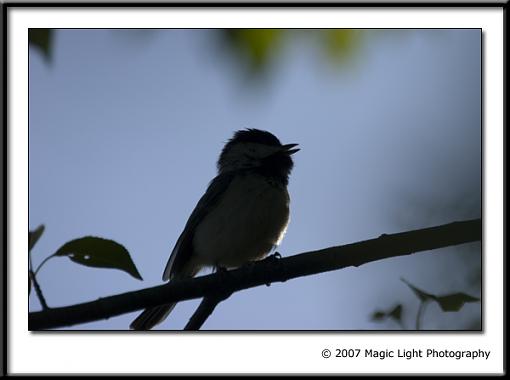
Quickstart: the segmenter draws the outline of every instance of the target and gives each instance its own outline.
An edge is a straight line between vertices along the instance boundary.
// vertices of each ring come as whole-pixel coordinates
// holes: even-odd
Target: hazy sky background
[[[190,213],[215,174],[215,162],[224,143],[235,130],[248,127],[270,130],[284,143],[300,143],[301,151],[294,156],[295,166],[290,179],[291,221],[285,238],[277,250],[284,256],[373,238],[383,234],[481,217],[481,167],[480,30],[372,30],[361,37],[352,55],[336,64],[326,57],[312,31],[296,31],[278,52],[266,75],[248,79],[240,61],[220,43],[215,30],[57,30],[50,62],[46,62],[38,50],[30,49],[29,229],[45,224],[46,230],[32,252],[35,265],[71,239],[91,235],[115,240],[126,247],[145,281],[139,281],[120,271],[82,267],[65,258],[51,259],[37,276],[50,307],[63,306],[160,284],[165,263]],[[391,329],[400,327],[392,321],[378,323],[370,320],[371,312],[404,303],[404,326],[412,329],[419,302],[400,277],[433,294],[463,292],[480,297],[480,243],[476,243],[384,261],[239,292],[219,305],[202,329],[323,329]],[[457,313],[441,313],[436,305],[429,306],[423,320],[423,329],[460,329],[478,327],[481,303],[472,303]],[[200,300],[180,303],[159,329],[182,329]],[[102,321],[72,327],[78,329],[126,329],[137,312]],[[40,309],[36,296],[31,294],[30,310]]]

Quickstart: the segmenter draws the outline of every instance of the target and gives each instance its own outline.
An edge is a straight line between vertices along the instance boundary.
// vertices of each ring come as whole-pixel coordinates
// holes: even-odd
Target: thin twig
[[[226,269],[222,268],[217,271],[219,276],[223,277],[221,282],[221,286],[214,290],[214,293],[204,298],[197,309],[193,314],[184,329],[185,330],[190,330],[195,331],[200,329],[203,324],[212,313],[218,304],[228,298],[233,294],[233,290],[236,286],[236,277],[232,275]],[[248,263],[247,269],[251,268],[254,263]],[[268,262],[266,258],[265,262]]]
[[[43,294],[40,286],[36,278],[36,275],[33,270],[33,263],[31,255],[29,250],[28,258],[29,256],[29,275],[34,286],[36,293],[37,296],[43,309],[44,310],[48,310],[49,308],[46,302],[45,298]],[[37,239],[32,243],[32,247],[35,242]],[[39,268],[35,271],[37,272],[40,267],[39,265]],[[44,226],[43,229],[44,231]]]
[[[43,265],[50,259],[56,257],[53,255],[46,257],[39,265],[35,271],[34,274],[37,275],[37,274]]]
[[[425,301],[421,301],[420,304],[417,314],[416,323],[416,330],[420,330],[421,328],[421,321],[426,307],[429,302],[427,301],[429,300],[423,300]]]
[[[197,309],[192,316],[183,330],[192,331],[196,331],[200,329],[203,324],[212,313],[216,307],[223,299],[219,297],[204,297],[204,298]]]
[[[194,331],[199,330],[203,324],[212,313],[218,304],[231,296],[236,285],[236,277],[232,275],[224,268],[216,267],[218,275],[222,277],[221,283],[222,285],[216,289],[214,291],[211,295],[204,297],[200,304],[191,317],[184,329]],[[247,268],[250,268],[253,263],[249,263]]]
[[[50,309],[47,304],[45,298],[39,285],[36,279],[34,272],[30,268],[29,273],[29,274],[33,283],[36,293],[37,296],[40,302],[43,309],[44,310],[48,310]]]

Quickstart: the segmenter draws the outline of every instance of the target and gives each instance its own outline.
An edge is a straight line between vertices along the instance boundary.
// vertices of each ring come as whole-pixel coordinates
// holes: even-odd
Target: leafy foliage
[[[413,292],[420,301],[420,305],[417,312],[416,318],[415,329],[420,330],[420,323],[426,307],[431,302],[436,302],[440,307],[443,312],[456,312],[460,310],[465,303],[481,301],[480,299],[461,292],[438,296],[424,291],[424,290],[418,288],[406,280],[402,278],[401,279]],[[371,316],[371,320],[375,322],[382,322],[388,319],[391,319],[398,323],[403,329],[404,327],[402,316],[403,306],[400,304],[387,311],[379,310],[374,311]]]
[[[402,327],[403,327],[402,316],[403,308],[402,304],[398,304],[393,308],[387,311],[377,310],[372,313],[371,319],[374,321],[381,322],[389,318],[393,320],[397,323]]]
[[[324,41],[324,49],[330,59],[336,62],[344,61],[346,59],[353,56],[360,44],[360,38],[362,34],[362,30],[350,29],[327,29],[322,32],[322,37]]]
[[[41,236],[44,231],[45,227],[44,225],[40,225],[40,226],[36,228],[37,229],[33,231],[29,231],[28,240],[28,245],[29,253],[33,247],[37,242]]]
[[[319,43],[321,49],[329,60],[334,63],[338,63],[343,62],[354,55],[360,44],[360,37],[363,31],[352,29],[308,29],[304,30],[282,29],[222,29],[219,32],[224,44],[229,48],[235,61],[245,66],[249,74],[259,76],[267,72],[273,62],[278,56],[286,45],[291,36],[302,37],[311,36],[318,37],[312,41]]]
[[[30,252],[39,239],[43,233],[45,228],[44,225],[41,225],[38,227],[33,231],[29,231],[28,238],[28,248],[29,260],[31,264],[31,261]],[[30,266],[28,274],[28,294],[30,295],[32,284],[32,277],[31,270],[32,270],[31,266]]]
[[[460,310],[465,303],[472,302],[477,302],[481,299],[473,297],[464,293],[455,293],[450,295],[440,296],[436,297],[435,299],[443,311],[448,312],[454,312]]]
[[[233,61],[240,66],[254,79],[259,79],[270,70],[273,63],[277,59],[292,37],[300,38],[313,36],[312,42],[317,44],[328,60],[333,63],[343,63],[349,58],[353,57],[361,45],[362,30],[352,29],[305,29],[301,30],[289,29],[218,29],[213,32],[219,36],[220,40],[228,50]],[[39,49],[47,61],[51,59],[53,48],[53,42],[55,33],[55,29],[46,29],[30,28],[29,33],[29,44]],[[133,39],[136,34],[131,34],[129,38]]]
[[[29,44],[39,49],[43,54],[46,60],[50,60],[52,51],[53,43],[53,29],[47,29],[29,28]]]
[[[126,272],[137,279],[142,280],[142,278],[138,271],[127,250],[121,245],[112,240],[105,239],[97,237],[89,236],[73,240],[65,244],[56,251],[53,256],[67,256],[74,262],[90,267],[109,268],[119,269]]]
[[[405,279],[400,279],[405,283],[406,283],[420,300],[421,302],[434,301],[438,303],[443,312],[454,312],[458,311],[462,308],[465,303],[474,302],[480,301],[480,299],[460,292],[439,296],[428,293],[418,288],[411,284]]]
[[[30,251],[44,232],[44,225],[40,225],[36,230],[29,232],[28,240],[29,250],[28,291],[29,297],[31,292],[33,282],[37,295],[41,303],[45,309],[48,307],[36,278],[36,275],[41,267],[51,258],[66,256],[75,262],[89,267],[112,268],[121,270],[142,281],[142,278],[138,271],[127,250],[121,245],[112,240],[88,236],[70,241],[58,249],[53,255],[46,257],[35,271],[33,269]]]
[[[280,29],[223,29],[220,32],[226,45],[229,47],[236,59],[245,64],[249,71],[253,74],[260,74],[265,71],[271,62],[275,57],[277,52],[281,45],[284,30]]]

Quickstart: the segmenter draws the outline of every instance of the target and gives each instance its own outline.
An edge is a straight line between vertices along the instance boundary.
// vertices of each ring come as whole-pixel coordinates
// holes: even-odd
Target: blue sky
[[[353,58],[336,64],[325,58],[315,40],[297,32],[282,49],[265,77],[248,81],[239,62],[218,44],[215,30],[153,30],[143,33],[127,30],[57,30],[50,63],[35,49],[30,50],[29,229],[45,223],[46,231],[32,252],[35,265],[70,239],[90,235],[113,239],[126,246],[145,281],[141,282],[120,271],[82,267],[64,258],[50,260],[38,276],[50,307],[63,306],[159,284],[168,256],[187,219],[215,172],[215,162],[223,145],[235,130],[248,127],[270,130],[284,143],[300,143],[301,151],[295,155],[295,167],[290,179],[291,223],[278,251],[284,256],[373,238],[379,235],[480,217],[481,140],[480,30],[392,30],[366,32]],[[480,297],[480,243],[475,243],[318,275],[240,292],[218,306],[203,329],[267,329],[314,330],[387,329],[400,328],[392,322],[377,323],[370,320],[371,312],[404,303],[404,324],[412,329],[419,302],[400,277],[436,295],[461,291]],[[442,313],[433,304],[427,310],[422,327],[433,329],[454,329],[470,327],[480,316],[480,303],[473,303],[456,313]],[[159,329],[182,329],[200,301],[181,302]],[[79,329],[126,329],[137,312],[72,328]],[[40,309],[36,297],[31,295],[30,310]]]

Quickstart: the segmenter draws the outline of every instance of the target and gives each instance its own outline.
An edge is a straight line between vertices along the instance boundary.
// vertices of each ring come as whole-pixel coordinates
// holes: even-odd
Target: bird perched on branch
[[[163,274],[163,281],[193,277],[204,267],[228,268],[240,266],[248,262],[264,258],[282,239],[289,221],[289,198],[287,187],[289,176],[293,166],[291,155],[299,151],[296,144],[282,145],[276,136],[269,132],[255,129],[238,130],[224,147],[217,162],[218,174],[210,183],[205,193],[195,207],[173,249]],[[131,329],[140,330],[148,330],[163,321],[176,304],[166,304],[144,310],[130,325]]]

